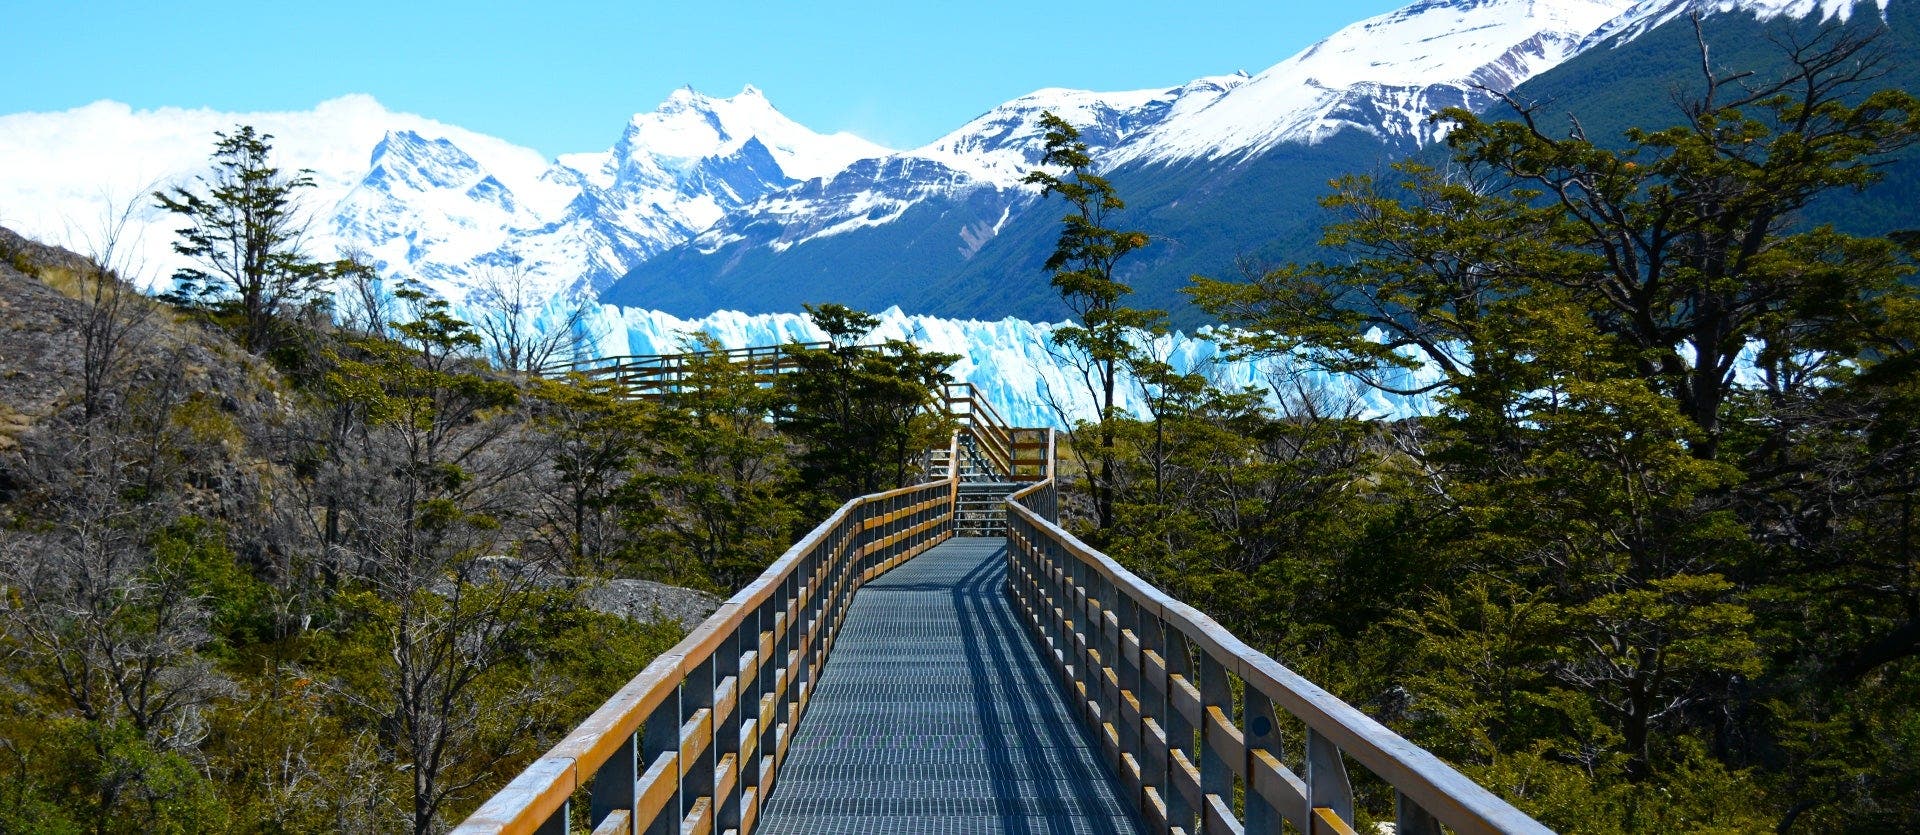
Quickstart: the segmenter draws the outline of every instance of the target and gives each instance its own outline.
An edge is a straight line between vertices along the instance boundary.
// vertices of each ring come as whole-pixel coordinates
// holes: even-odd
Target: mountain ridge
[[[1038,114],[1053,110],[1077,125],[1131,207],[1119,222],[1149,232],[1157,242],[1124,265],[1142,304],[1173,309],[1180,324],[1198,323],[1177,291],[1190,273],[1217,274],[1309,253],[1320,222],[1316,201],[1326,180],[1345,172],[1372,172],[1441,138],[1425,114],[1444,106],[1487,107],[1493,89],[1522,87],[1600,46],[1614,51],[1690,10],[1836,22],[1887,16],[1890,0],[1425,0],[1353,24],[1261,72],[1212,75],[1165,87],[1113,92],[1044,88],[1001,104],[925,146],[896,151],[847,134],[819,134],[785,117],[750,84],[729,99],[678,89],[652,110],[632,115],[606,150],[553,156],[385,107],[366,95],[322,102],[311,114],[231,114],[98,103],[61,114],[0,115],[0,216],[45,237],[95,203],[58,170],[75,166],[63,147],[108,160],[103,176],[123,184],[136,204],[151,182],[178,181],[203,165],[210,134],[242,119],[263,122],[283,167],[314,169],[312,249],[363,252],[387,277],[415,279],[456,302],[503,274],[550,296],[583,296],[695,316],[722,308],[789,312],[805,301],[837,300],[875,309],[895,304],[914,312],[1055,319],[1065,315],[1039,269],[1060,215],[1022,182],[1042,153]],[[142,250],[157,268],[171,263],[169,218],[142,206]],[[148,283],[164,282],[166,269],[153,269]]]

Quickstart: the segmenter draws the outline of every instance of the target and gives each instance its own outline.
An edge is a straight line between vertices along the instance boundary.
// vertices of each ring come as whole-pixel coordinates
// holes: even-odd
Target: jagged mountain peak
[[[819,134],[779,112],[760,89],[748,84],[736,95],[726,98],[713,97],[688,87],[677,89],[656,109],[632,116],[620,140],[611,151],[614,160],[625,160],[644,153],[666,168],[680,168],[704,158],[733,156],[751,139],[759,139],[787,175],[801,180],[832,173],[859,159],[885,155],[892,150],[849,133]]]
[[[374,147],[369,157],[369,177],[384,171],[415,173],[426,178],[437,188],[452,185],[457,175],[480,171],[480,163],[445,137],[428,138],[414,130],[389,130]]]

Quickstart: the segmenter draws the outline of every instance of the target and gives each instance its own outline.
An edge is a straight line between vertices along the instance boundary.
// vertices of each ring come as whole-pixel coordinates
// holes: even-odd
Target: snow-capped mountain
[[[1850,20],[1858,7],[1871,4],[1882,18],[1886,14],[1890,0],[1643,0],[1594,31],[1577,48],[1582,51],[1605,42],[1614,48],[1629,43],[1654,29],[1696,12],[1706,17],[1718,14],[1745,13],[1762,22],[1782,18],[1828,22],[1845,22]]]
[[[922,148],[856,162],[835,173],[768,194],[728,214],[657,264],[602,296],[609,301],[696,315],[718,308],[710,291],[717,282],[751,288],[755,310],[798,310],[800,303],[829,300],[880,309],[894,302],[883,295],[895,286],[886,282],[843,282],[823,289],[816,273],[778,266],[779,277],[764,281],[757,268],[774,255],[786,260],[843,242],[884,254],[885,270],[913,266],[904,274],[952,273],[999,232],[1009,219],[1032,204],[1037,195],[1022,179],[1038,165],[1045,149],[1039,116],[1049,110],[1081,128],[1083,140],[1097,152],[1116,147],[1175,112],[1209,102],[1246,79],[1240,75],[1202,79],[1176,88],[1110,93],[1048,88],[1004,103]],[[673,273],[673,265],[686,263],[701,269],[718,263],[720,275],[684,281]],[[857,261],[869,261],[867,255],[847,255]],[[887,242],[876,246],[873,233]]]
[[[274,164],[286,171],[308,169],[316,186],[301,193],[310,254],[327,259],[345,251],[365,254],[388,278],[417,280],[455,300],[496,273],[516,273],[550,294],[597,290],[652,255],[685,241],[726,214],[775,191],[890,150],[850,134],[819,135],[780,114],[757,89],[749,87],[729,99],[678,90],[654,111],[636,115],[608,151],[547,159],[534,150],[411,114],[389,111],[368,95],[345,96],[303,112],[238,113],[170,108],[142,111],[104,101],[65,112],[0,115],[0,221],[37,237],[92,250],[104,202],[135,206],[130,240],[150,285],[163,286],[178,262],[170,248],[176,220],[152,208],[148,194],[160,186],[189,183],[205,167],[216,133],[246,123],[274,136]]]
[[[163,285],[178,261],[170,250],[177,219],[153,207],[150,192],[167,185],[188,182],[205,168],[217,132],[245,123],[273,136],[273,164],[287,171],[308,169],[316,186],[301,193],[302,207],[311,224],[308,248],[317,256],[331,257],[335,251],[328,227],[333,208],[369,175],[369,154],[390,134],[409,133],[446,141],[524,202],[541,203],[557,196],[540,188],[540,177],[552,163],[533,150],[417,115],[389,111],[368,95],[347,95],[303,111],[232,113],[206,109],[162,108],[139,111],[119,102],[102,101],[64,112],[0,114],[0,222],[41,239],[89,252],[99,246],[104,211],[132,207],[132,224],[118,244],[119,253],[139,261],[145,281]],[[409,214],[409,224],[436,224],[435,214],[457,201],[448,200]],[[444,153],[444,149],[422,149],[422,154]],[[482,211],[458,205],[456,212]]]
[[[1313,147],[1343,132],[1367,137],[1368,149],[1334,148],[1328,162],[1297,166],[1292,190],[1317,196],[1325,169],[1408,154],[1439,138],[1426,115],[1448,106],[1483,107],[1507,90],[1566,59],[1591,32],[1633,5],[1633,0],[1422,0],[1398,11],[1354,24],[1259,74],[1204,77],[1174,88],[1114,93],[1048,89],[1006,103],[925,147],[857,164],[834,176],[773,193],[727,216],[682,247],[646,260],[605,294],[606,300],[691,315],[737,306],[756,311],[793,310],[801,303],[826,300],[820,281],[834,276],[834,300],[873,307],[897,303],[918,311],[965,315],[955,302],[993,304],[981,313],[1048,318],[1064,314],[1056,301],[1021,290],[989,299],[974,290],[1016,277],[1045,284],[1037,269],[1050,238],[1041,228],[1058,222],[1058,212],[1037,209],[1037,193],[1021,181],[1038,162],[1043,145],[1038,116],[1047,109],[1080,127],[1099,167],[1135,178],[1177,168],[1202,191],[1169,191],[1164,205],[1243,198],[1216,187],[1215,175],[1270,155],[1281,146]],[[1169,288],[1147,302],[1159,306],[1185,306]],[[1231,241],[1224,260],[1251,251],[1259,242]],[[1139,212],[1157,209],[1121,189]],[[1217,169],[1195,178],[1189,162]],[[1262,222],[1243,213],[1226,226]],[[1185,283],[1185,272],[1165,284]]]
[[[751,85],[730,99],[718,99],[687,89],[675,91],[657,110],[632,117],[619,140],[605,152],[563,155],[538,176],[533,199],[522,198],[448,140],[427,140],[415,133],[388,134],[374,150],[370,169],[357,188],[335,207],[331,232],[339,245],[366,251],[384,274],[419,278],[450,296],[507,270],[530,276],[547,292],[597,291],[645,259],[685,241],[726,215],[768,194],[888,150],[849,134],[818,135],[781,114]]]

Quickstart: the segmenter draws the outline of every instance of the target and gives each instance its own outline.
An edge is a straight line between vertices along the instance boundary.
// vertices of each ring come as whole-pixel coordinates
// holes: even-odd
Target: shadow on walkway
[[[767,833],[1021,833],[1025,835],[1121,835],[1143,831],[1089,738],[1085,735],[1006,596],[1004,540],[959,538],[946,542],[870,583],[857,594],[758,829]]]

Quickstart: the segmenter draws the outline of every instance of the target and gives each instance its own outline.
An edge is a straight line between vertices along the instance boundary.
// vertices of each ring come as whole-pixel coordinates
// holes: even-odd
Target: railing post
[[[1327,808],[1351,826],[1354,818],[1354,807],[1351,787],[1341,753],[1334,743],[1309,727],[1306,733],[1306,786],[1309,817],[1313,816],[1315,809]]]
[[[1179,767],[1172,754],[1179,750],[1190,763],[1195,746],[1195,728],[1184,713],[1172,702],[1176,679],[1189,683],[1193,682],[1190,650],[1185,636],[1176,630],[1168,630],[1165,642],[1165,657],[1168,667],[1168,704],[1164,714],[1169,744],[1169,773]],[[1167,793],[1170,823],[1193,833],[1199,810],[1193,806],[1184,792],[1176,789]]]
[[[1200,736],[1202,752],[1200,765],[1202,794],[1216,796],[1230,808],[1234,798],[1234,774],[1223,753],[1212,744],[1209,715],[1211,710],[1217,707],[1231,724],[1235,717],[1232,689],[1224,667],[1218,659],[1202,648],[1200,654],[1200,680],[1198,684],[1201,697]]]
[[[1092,568],[1080,561],[1067,561],[1073,570],[1073,594],[1075,631],[1075,641],[1082,649],[1073,660],[1075,676],[1081,685],[1078,708],[1082,715],[1092,719],[1092,707],[1100,702],[1100,675],[1094,657],[1100,650],[1100,622],[1094,618],[1094,610],[1099,607],[1092,596]]]
[[[713,796],[716,760],[716,747],[714,741],[716,722],[712,712],[715,687],[715,658],[710,655],[698,664],[688,676],[681,690],[682,709],[685,714],[683,721],[691,720],[703,709],[709,711],[704,722],[684,728],[697,736],[705,735],[700,752],[682,765],[683,771],[681,785],[683,816],[699,813],[697,805],[701,798],[708,799],[709,805],[704,813],[713,815],[713,803],[719,799]]]
[[[570,800],[561,805],[555,812],[534,831],[536,835],[570,835],[570,812],[572,804]]]
[[[1281,760],[1282,742],[1273,707],[1269,699],[1256,688],[1249,686],[1243,689],[1242,730],[1247,750],[1246,773],[1253,776],[1256,752],[1263,751],[1273,756],[1274,760]],[[1250,835],[1280,835],[1284,827],[1284,819],[1265,797],[1255,790],[1250,778],[1245,795],[1245,814],[1243,818],[1246,833]]]
[[[1396,807],[1396,822],[1395,835],[1442,835],[1443,831],[1437,819],[1416,804],[1404,794],[1396,791],[1395,795]]]
[[[1115,719],[1121,752],[1132,757],[1135,768],[1139,770],[1140,784],[1132,786],[1136,809],[1142,808],[1144,779],[1143,721],[1145,717],[1141,683],[1142,677],[1141,665],[1144,642],[1141,635],[1141,621],[1138,603],[1116,585],[1114,602],[1118,619],[1118,655],[1115,666],[1118,672],[1119,710]]]
[[[732,701],[732,708],[723,716],[715,716],[713,745],[716,770],[732,756],[730,786],[717,786],[714,801],[716,817],[713,831],[718,832],[739,828],[741,819],[740,800],[745,783],[745,764],[740,757],[740,735],[744,713],[749,705],[745,692],[745,673],[740,662],[751,644],[757,644],[758,620],[756,612],[745,613],[730,639],[724,641],[716,651],[716,703],[723,697]]]
[[[1157,616],[1149,613],[1140,619],[1141,655],[1141,688],[1137,694],[1141,704],[1141,723],[1142,749],[1139,755],[1143,785],[1154,787],[1170,822],[1174,812],[1174,795],[1178,793],[1168,782],[1168,763],[1170,750],[1161,750],[1157,745],[1162,741],[1170,748],[1174,741],[1168,734],[1168,670],[1165,623]],[[1149,656],[1159,658],[1158,664],[1149,664]]]
[[[630,811],[634,808],[639,756],[637,735],[630,735],[593,776],[590,790],[589,827],[597,826],[611,811],[621,809]]]
[[[1094,671],[1101,685],[1101,703],[1104,720],[1113,727],[1111,759],[1117,764],[1125,743],[1120,678],[1122,668],[1121,629],[1117,608],[1120,604],[1118,588],[1096,571],[1093,575],[1100,593],[1098,622],[1101,648],[1101,668]]]
[[[1067,590],[1068,577],[1062,557],[1062,547],[1049,537],[1044,537],[1031,545],[1039,551],[1035,556],[1036,569],[1047,583],[1046,618],[1054,641],[1053,649],[1059,655],[1053,660],[1057,671],[1062,671],[1073,661],[1074,653],[1068,622],[1072,612]]]

